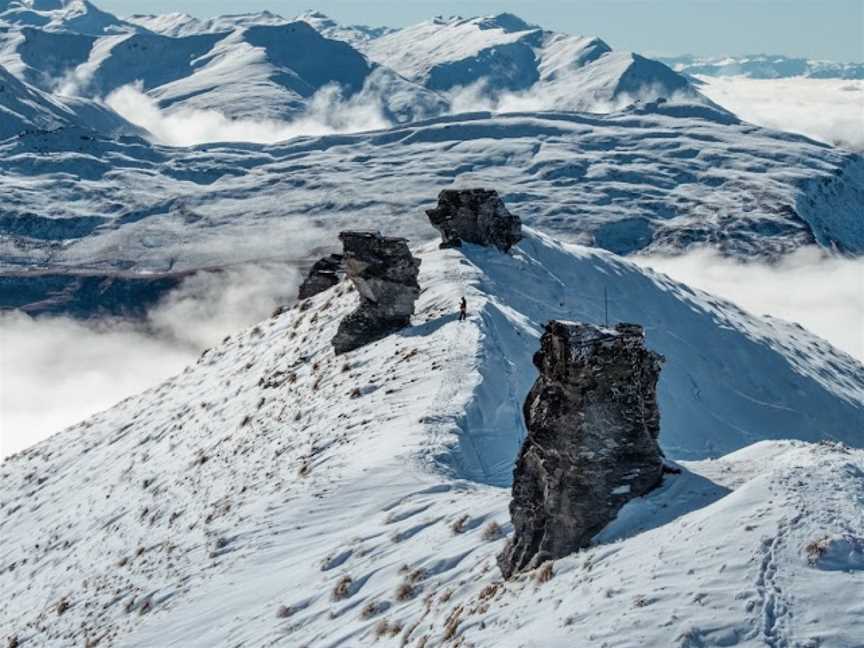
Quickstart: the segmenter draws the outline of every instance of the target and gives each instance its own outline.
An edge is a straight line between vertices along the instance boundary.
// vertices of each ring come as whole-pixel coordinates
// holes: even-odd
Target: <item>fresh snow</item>
[[[504,109],[567,110],[606,112],[640,101],[651,101],[662,97],[711,104],[681,76],[662,64],[631,53],[614,51],[600,38],[568,35],[542,30],[508,13],[492,17],[436,19],[386,34],[361,46],[370,58],[433,90],[454,93],[459,104],[459,92],[470,91],[460,103],[477,102],[485,98]]]
[[[182,149],[152,146],[139,139],[82,139],[78,129],[34,133],[0,142],[0,191],[4,196],[2,255],[5,270],[26,266],[153,271],[186,270],[268,258],[294,258],[316,247],[331,246],[338,230],[371,226],[420,241],[436,235],[421,210],[432,206],[440,188],[483,186],[498,189],[508,206],[527,223],[578,243],[595,245],[620,253],[647,250],[680,251],[694,245],[710,245],[744,258],[775,256],[812,243],[854,254],[864,252],[864,226],[859,214],[864,195],[864,158],[792,135],[734,122],[696,107],[689,113],[661,105],[606,115],[559,113],[455,116],[369,133],[300,138],[276,145],[218,144]],[[56,246],[19,225],[34,214],[65,243]],[[79,218],[99,219],[100,225],[80,230]]]
[[[535,375],[531,362],[543,321],[555,317],[602,323],[604,286],[609,286],[610,318],[644,323],[648,345],[667,356],[660,385],[661,443],[671,457],[718,455],[764,438],[841,439],[860,446],[864,401],[864,367],[813,336],[786,323],[754,318],[733,306],[600,251],[563,245],[529,229],[511,256],[474,246],[442,251],[433,243],[420,248],[422,291],[412,327],[336,359],[329,344],[338,322],[357,302],[346,282],[227,340],[178,376],[5,461],[0,469],[0,587],[0,626],[24,644],[65,647],[99,639],[112,646],[418,645],[529,646],[853,646],[864,633],[861,605],[864,477],[864,452],[832,442],[762,441],[722,458],[682,463],[683,471],[646,498],[633,502],[598,536],[596,546],[555,563],[548,582],[537,573],[503,584],[493,561],[508,532],[509,474],[523,434],[521,403]],[[457,322],[456,303],[466,294],[470,320]]]
[[[311,107],[309,100],[323,85],[336,84],[347,98],[356,96],[371,107],[380,104],[387,119],[402,123],[488,105],[504,111],[545,109],[608,112],[637,102],[662,98],[713,105],[684,78],[661,63],[627,52],[614,52],[599,38],[567,35],[543,30],[509,14],[466,19],[438,19],[402,29],[341,26],[323,14],[311,11],[290,20],[269,12],[223,16],[202,21],[186,15],[134,16],[125,22],[77,0],[54,3],[35,14],[18,0],[0,15],[0,26],[7,20],[9,28],[0,30],[0,64],[40,89],[100,99],[130,84],[137,84],[164,109],[213,110],[232,118],[293,119]]]
[[[83,135],[84,141],[92,139],[97,133],[108,135],[143,135],[144,131],[130,123],[102,104],[85,99],[73,97],[56,97],[43,92],[19,80],[0,66],[0,140],[28,133],[37,133],[71,127],[82,128],[93,132]],[[0,169],[1,174],[6,169]]]
[[[134,27],[109,13],[102,11],[86,0],[0,0],[0,25],[6,23],[21,27],[34,27],[51,32],[69,32],[82,34],[101,35],[126,31]]]
[[[753,314],[607,253],[674,252],[705,245],[740,258],[775,257],[809,244],[851,255],[864,254],[864,157],[800,137],[747,124],[701,94],[694,73],[859,78],[857,67],[765,57],[721,61],[669,60],[670,65],[612,49],[602,39],[549,32],[511,15],[441,18],[401,29],[342,26],[316,11],[287,19],[267,11],[201,20],[182,14],[117,18],[84,0],[0,0],[0,280],[17,301],[44,272],[147,278],[272,259],[305,263],[311,252],[333,251],[339,229],[369,227],[410,237],[421,260],[421,293],[412,327],[337,359],[329,346],[338,323],[357,303],[348,281],[224,340],[182,373],[2,462],[0,472],[0,640],[23,647],[110,646],[511,646],[860,648],[864,625],[864,365],[797,325]],[[531,361],[543,324],[551,318],[604,323],[642,323],[649,345],[667,358],[659,385],[662,447],[682,469],[649,496],[630,502],[588,549],[504,584],[494,562],[508,535],[512,465],[525,434],[521,407],[536,374]],[[156,145],[101,101],[129,89],[158,118],[188,115],[255,121],[268,128],[348,103],[377,117],[340,130],[382,130],[292,139],[271,145],[225,142],[181,149]],[[423,212],[441,188],[494,187],[526,224],[525,239],[508,255],[475,246],[440,251]],[[456,303],[467,296],[469,321],[457,322]]]

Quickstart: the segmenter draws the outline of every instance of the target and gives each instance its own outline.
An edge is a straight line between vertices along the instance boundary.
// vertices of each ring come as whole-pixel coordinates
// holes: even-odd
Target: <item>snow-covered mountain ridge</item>
[[[370,645],[572,646],[813,644],[851,646],[864,629],[854,594],[862,583],[864,523],[858,502],[864,494],[864,454],[833,443],[762,442],[719,460],[688,463],[657,492],[628,506],[591,549],[555,563],[552,572],[502,583],[493,562],[508,530],[509,475],[523,432],[520,407],[534,376],[529,362],[547,318],[603,320],[602,287],[608,286],[612,319],[643,322],[650,346],[668,356],[660,383],[661,441],[670,456],[715,456],[763,438],[844,439],[859,447],[864,398],[864,367],[800,328],[758,318],[601,251],[565,247],[531,230],[510,256],[474,246],[442,251],[431,244],[420,249],[422,290],[413,326],[336,360],[329,344],[339,319],[352,309],[356,298],[343,283],[210,349],[186,372],[6,461],[0,468],[0,583],[7,594],[0,603],[0,626],[23,645],[63,646],[97,642],[105,646]],[[467,323],[456,322],[453,303],[464,292],[471,314]]]
[[[309,107],[308,98],[327,84],[338,84],[347,99],[365,90],[362,101],[383,106],[386,118],[402,123],[463,110],[466,103],[490,102],[505,109],[514,105],[544,109],[610,111],[640,100],[679,99],[711,105],[687,80],[662,64],[631,53],[615,51],[598,38],[565,35],[541,29],[509,14],[469,19],[438,19],[401,29],[343,27],[316,11],[289,20],[268,12],[217,17],[203,22],[181,14],[113,19],[86,2],[75,0],[41,6],[40,12],[17,0],[0,12],[0,38],[0,63],[20,78],[41,88],[94,98],[105,96],[135,81],[164,109],[212,109],[235,118],[293,119]],[[309,75],[309,62],[317,62],[317,73]]]
[[[114,135],[144,135],[144,131],[130,123],[102,104],[82,98],[52,96],[24,83],[0,66],[0,141],[27,132],[50,131],[70,126],[94,131],[93,135],[99,134]]]

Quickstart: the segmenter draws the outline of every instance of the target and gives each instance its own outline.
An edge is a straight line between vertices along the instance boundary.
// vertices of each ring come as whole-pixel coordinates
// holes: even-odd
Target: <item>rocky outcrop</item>
[[[306,278],[301,285],[299,290],[298,299],[302,300],[307,299],[328,289],[337,284],[340,278],[340,274],[344,272],[343,267],[343,259],[342,255],[336,254],[331,254],[317,261],[310,270]]]
[[[528,432],[515,466],[510,509],[515,536],[497,559],[505,578],[553,559],[560,558],[588,545],[593,537],[609,523],[628,500],[642,496],[659,484],[663,470],[662,453],[657,443],[660,422],[655,392],[663,357],[645,348],[643,328],[632,324],[618,324],[613,330],[586,324],[553,321],[548,324],[533,362],[541,373],[526,399],[523,411]]]
[[[440,192],[437,207],[426,212],[432,225],[441,233],[442,239],[441,248],[459,247],[463,241],[485,246],[495,247],[505,252],[521,240],[521,222],[518,217],[508,211],[503,201],[494,190],[476,189],[465,190],[444,190]]]
[[[414,311],[414,304],[420,292],[417,278],[421,261],[412,256],[405,239],[385,237],[377,233],[348,231],[339,234],[344,250],[343,264],[346,274],[356,288],[360,298],[360,306],[340,322],[337,333],[333,340],[333,346],[337,355],[353,350],[382,338],[410,324],[410,319]]]

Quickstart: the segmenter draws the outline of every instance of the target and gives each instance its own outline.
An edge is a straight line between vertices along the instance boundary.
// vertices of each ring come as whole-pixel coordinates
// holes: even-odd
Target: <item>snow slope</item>
[[[131,24],[119,19],[115,16],[101,10],[86,0],[0,0],[0,21],[19,26],[37,27],[49,31],[62,31],[82,34],[101,35],[126,31],[135,28]]]
[[[0,65],[45,90],[61,89],[65,93],[97,98],[136,81],[164,107],[219,111],[233,118],[286,119],[294,116],[310,95],[324,83],[339,83],[350,97],[372,76],[363,101],[384,104],[387,118],[397,122],[420,120],[447,112],[492,107],[498,110],[587,110],[604,113],[636,102],[665,98],[713,105],[682,76],[662,64],[628,52],[614,52],[600,39],[545,31],[510,14],[466,19],[437,19],[402,29],[342,26],[321,13],[310,11],[290,20],[269,12],[229,15],[201,21],[185,14],[135,16],[124,22],[80,0],[43,4],[37,13],[18,0],[5,13],[9,20],[0,31]],[[310,61],[320,69],[309,78]]]
[[[224,15],[202,20],[186,14],[176,13],[157,15],[136,15],[126,18],[126,21],[137,25],[150,31],[168,36],[185,36],[196,34],[225,32],[256,25],[283,25],[291,22],[302,21],[311,25],[325,37],[346,42],[359,49],[368,41],[397,30],[390,27],[342,26],[320,11],[309,10],[293,18],[286,18],[268,11],[242,14]]]
[[[109,108],[99,103],[81,98],[56,98],[20,81],[0,66],[0,141],[25,132],[50,131],[70,126],[88,129],[107,135],[140,135],[144,132],[128,122]]]
[[[389,33],[369,41],[363,49],[372,59],[392,68],[404,76],[436,91],[453,92],[473,85],[480,95],[503,104],[505,110],[511,104],[524,107],[526,102],[538,110],[587,110],[595,112],[607,112],[638,100],[651,101],[660,98],[672,98],[709,104],[685,79],[662,64],[628,52],[614,52],[600,38],[568,35],[543,30],[511,14],[465,19],[459,17],[439,18]]]
[[[304,22],[284,22],[277,24],[225,25],[227,31],[198,33],[174,37],[145,31],[120,33],[99,38],[78,34],[46,32],[34,29],[12,30],[0,36],[0,62],[43,89],[90,97],[104,97],[126,85],[137,84],[163,107],[217,111],[231,118],[288,119],[305,110],[315,91],[336,83],[347,98],[366,90],[375,90],[374,99],[382,103],[387,117],[395,121],[417,120],[445,112],[450,106],[443,98],[366,59],[347,43],[325,38]]]
[[[152,32],[167,36],[176,37],[210,33],[225,33],[240,28],[262,25],[283,25],[293,21],[267,11],[262,12],[226,15],[205,19],[198,19],[188,14],[180,13],[173,13],[157,15],[149,14],[139,14],[128,17],[127,21]]]
[[[649,497],[630,504],[590,549],[554,564],[550,580],[535,573],[503,585],[493,561],[504,540],[491,521],[507,533],[508,476],[523,433],[520,406],[534,376],[530,361],[543,322],[551,316],[600,321],[602,285],[609,286],[613,317],[641,321],[648,329],[648,344],[668,356],[660,387],[663,446],[673,455],[711,456],[766,437],[843,438],[860,447],[864,398],[864,367],[816,338],[785,323],[762,320],[600,251],[566,247],[530,230],[511,256],[472,246],[442,252],[431,244],[420,249],[422,292],[413,327],[336,360],[329,345],[337,323],[357,299],[343,284],[231,338],[173,379],[5,461],[0,468],[0,586],[0,628],[26,645],[178,646],[365,645],[580,646],[853,646],[864,633],[860,596],[864,563],[864,453],[832,443],[761,442],[721,459],[690,463]],[[467,323],[456,322],[453,303],[464,292],[471,313]]]
[[[395,121],[411,121],[441,114],[448,109],[447,101],[433,93],[400,77],[387,69],[372,63],[346,43],[325,38],[303,21],[274,26],[255,25],[223,36],[207,53],[195,59],[193,72],[152,90],[150,94],[164,106],[216,110],[231,117],[286,118],[304,111],[314,94],[326,86],[336,84],[347,98],[379,85],[387,86],[387,91],[374,93],[374,99],[382,101],[386,117]],[[106,75],[113,79],[116,88],[116,75]]]

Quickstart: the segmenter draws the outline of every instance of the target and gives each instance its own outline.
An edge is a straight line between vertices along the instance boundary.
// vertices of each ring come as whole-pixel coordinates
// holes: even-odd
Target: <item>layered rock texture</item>
[[[645,348],[643,328],[632,324],[618,324],[613,330],[586,324],[554,321],[548,323],[533,362],[541,373],[526,399],[523,410],[528,433],[516,462],[510,511],[514,529],[514,537],[497,559],[505,578],[588,546],[592,538],[609,523],[628,500],[642,496],[660,483],[663,469],[662,453],[658,445],[659,417],[655,391],[663,357]]]
[[[459,247],[463,241],[475,244],[494,247],[506,252],[522,238],[520,218],[509,212],[496,191],[481,189],[468,189],[466,190],[444,190],[440,192],[437,207],[426,212],[432,225],[441,233],[442,239],[441,248]]]
[[[343,265],[343,256],[338,254],[331,254],[319,260],[313,265],[304,281],[300,287],[298,297],[300,300],[307,299],[328,289],[335,285],[339,282],[340,274],[344,272]]]
[[[420,291],[417,279],[421,262],[411,254],[405,239],[385,237],[378,233],[347,231],[339,234],[344,249],[343,266],[346,274],[356,288],[360,298],[360,306],[340,322],[333,344],[336,355],[353,350],[382,338],[410,324],[410,319],[414,312],[414,305]]]

